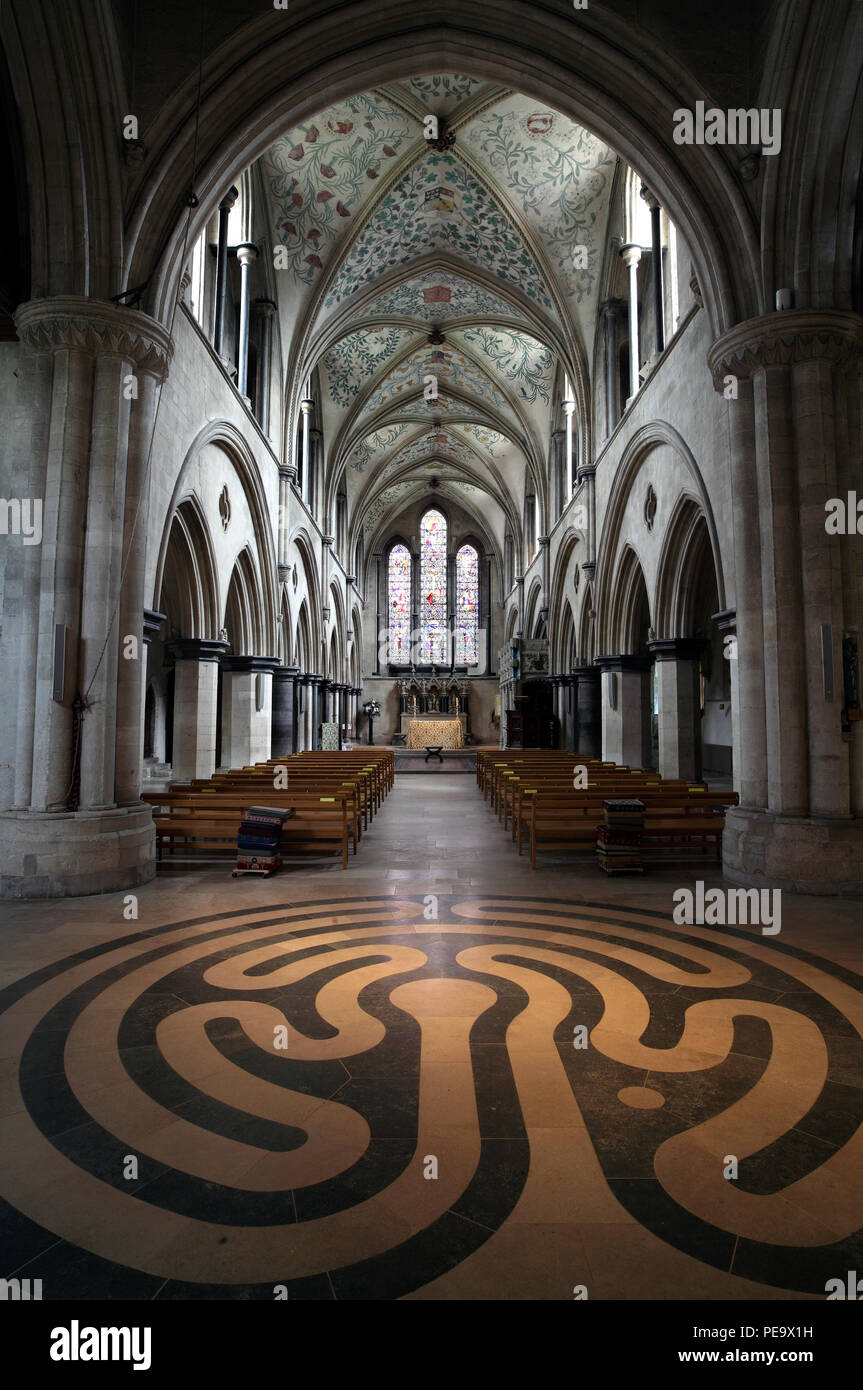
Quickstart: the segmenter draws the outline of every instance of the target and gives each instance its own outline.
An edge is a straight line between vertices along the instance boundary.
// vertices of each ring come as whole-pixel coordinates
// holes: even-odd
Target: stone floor
[[[225,863],[169,869],[136,895],[0,905],[0,1226],[5,1277],[42,1279],[44,1299],[272,1298],[275,1284],[287,1284],[290,1298],[571,1299],[578,1288],[594,1299],[824,1298],[825,1281],[863,1266],[863,903],[784,896],[779,936],[753,928],[680,927],[670,919],[676,887],[723,884],[714,870],[607,879],[593,864],[545,854],[534,872],[480,798],[472,775],[401,776],[345,872],[334,858],[290,866],[273,880],[232,879]]]

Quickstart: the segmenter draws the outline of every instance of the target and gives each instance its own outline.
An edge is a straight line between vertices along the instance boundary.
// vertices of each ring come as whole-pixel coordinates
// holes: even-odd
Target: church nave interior
[[[858,655],[863,566],[855,525],[824,525],[853,490],[863,434],[863,9],[813,0],[750,0],[729,24],[685,6],[597,6],[485,4],[279,6],[8,0],[0,17],[3,163],[15,203],[0,280],[2,723],[0,730],[0,1218],[3,1297],[52,1301],[501,1300],[751,1303],[824,1301],[863,1257],[863,782]],[[782,114],[771,140],[683,142],[674,113],[697,104]]]

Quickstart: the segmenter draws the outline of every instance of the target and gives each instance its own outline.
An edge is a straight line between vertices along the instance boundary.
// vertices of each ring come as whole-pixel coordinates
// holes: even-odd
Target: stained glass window
[[[475,548],[465,544],[457,553],[456,564],[455,662],[459,665],[472,665],[478,663],[478,556]]]
[[[420,530],[420,644],[423,661],[435,664],[444,664],[447,659],[446,569],[447,561],[447,530],[445,518],[437,509],[430,509],[422,518]]]
[[[394,663],[407,663],[410,659],[411,579],[411,555],[403,544],[396,544],[390,551],[388,567],[388,660]]]

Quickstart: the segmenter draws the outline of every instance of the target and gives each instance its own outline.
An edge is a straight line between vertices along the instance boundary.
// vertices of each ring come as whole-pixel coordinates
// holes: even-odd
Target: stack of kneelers
[[[283,825],[292,811],[279,808],[252,806],[248,810],[239,828],[237,839],[237,858],[235,874],[248,873],[270,874],[277,871],[282,865],[280,846]]]

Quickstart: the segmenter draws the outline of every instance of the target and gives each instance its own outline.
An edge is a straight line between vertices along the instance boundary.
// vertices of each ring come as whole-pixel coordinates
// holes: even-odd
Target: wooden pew
[[[144,794],[143,799],[153,806],[157,840],[157,850],[160,858],[181,849],[218,850],[235,855],[238,830],[250,806],[263,803],[257,790],[252,794],[225,794],[190,791],[156,792]],[[282,826],[281,850],[341,850],[343,867],[347,869],[351,825],[348,816],[350,798],[345,794],[319,794],[290,792],[277,800],[276,795],[270,798],[270,804],[292,810],[292,815]],[[354,854],[357,849],[357,838],[353,836]]]

